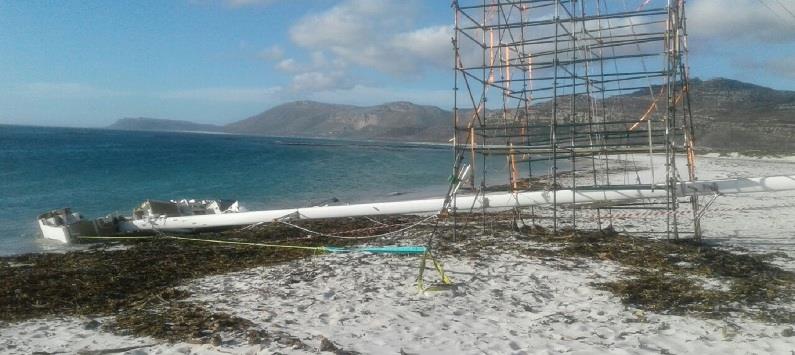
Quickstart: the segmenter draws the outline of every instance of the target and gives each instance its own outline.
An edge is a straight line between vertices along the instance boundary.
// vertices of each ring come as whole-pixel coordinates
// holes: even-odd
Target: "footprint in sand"
[[[318,318],[322,324],[327,325],[329,324],[329,315],[326,313],[320,313],[318,316]]]

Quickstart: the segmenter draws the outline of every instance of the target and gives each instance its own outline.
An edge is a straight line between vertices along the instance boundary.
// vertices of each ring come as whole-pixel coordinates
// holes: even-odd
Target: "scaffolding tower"
[[[655,216],[659,222],[643,232],[674,238],[687,235],[700,239],[699,202],[696,197],[677,196],[675,186],[679,181],[696,181],[693,128],[688,89],[687,42],[684,0],[624,0],[454,0],[455,25],[453,41],[455,73],[453,119],[455,127],[453,181],[445,210],[452,211],[453,225],[458,225],[460,216],[478,214],[471,206],[455,206],[457,194],[479,194],[499,190],[513,191],[547,190],[553,203],[548,207],[516,208],[513,215],[524,222],[548,226],[557,232],[562,228],[583,229],[603,229],[620,223],[617,216],[631,214]],[[576,204],[577,191],[620,189],[665,189],[667,198],[600,205]],[[571,190],[575,204],[557,203],[558,190]],[[637,161],[648,162],[648,170],[638,172]],[[483,208],[483,223],[489,223]]]

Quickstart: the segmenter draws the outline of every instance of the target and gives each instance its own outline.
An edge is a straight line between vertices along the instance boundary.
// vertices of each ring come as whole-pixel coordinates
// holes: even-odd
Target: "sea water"
[[[189,133],[120,131],[98,129],[33,127],[0,125],[0,255],[63,249],[63,245],[40,238],[35,218],[41,213],[58,208],[68,207],[91,219],[116,212],[126,216],[145,199],[234,199],[250,210],[313,206],[336,198],[341,204],[444,196],[454,162],[450,146],[433,145]],[[504,172],[504,158],[492,167]]]
[[[416,145],[230,135],[160,132],[142,132],[89,129],[0,126],[0,255],[38,251],[56,246],[37,239],[36,215],[55,208],[68,207],[88,217],[97,217],[116,212],[129,215],[134,207],[146,199],[236,199],[249,209],[300,207],[316,204],[335,198],[342,203],[387,200],[414,196],[443,195],[452,164],[450,148]]]

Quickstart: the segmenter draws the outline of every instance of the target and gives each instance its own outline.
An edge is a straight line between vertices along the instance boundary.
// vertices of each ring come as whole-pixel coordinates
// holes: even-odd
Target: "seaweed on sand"
[[[179,291],[173,288],[190,279],[283,262],[313,255],[312,250],[212,244],[153,238],[145,240],[125,242],[129,247],[123,249],[91,248],[87,250],[57,254],[53,253],[31,254],[0,258],[0,321],[17,321],[51,315],[73,315],[100,316],[120,314],[115,324],[117,329],[131,331],[135,334],[159,337],[171,340],[191,338],[198,328],[206,327],[208,319],[230,321],[225,324],[239,331],[249,324],[237,318],[209,312],[197,306],[178,301],[188,296],[184,291]],[[288,226],[274,224],[251,230],[226,232],[202,237],[240,241],[277,243],[288,240],[290,245],[309,246],[325,246],[333,243],[325,238],[308,237],[306,233]],[[371,220],[350,218],[346,219],[295,222],[308,229],[329,233],[359,230],[345,235],[357,236],[370,234],[372,228],[389,231],[399,227],[385,227]],[[191,320],[192,327],[152,329],[159,321],[176,315]],[[383,224],[392,225],[415,220],[409,217],[382,218]],[[348,245],[362,242],[358,240],[334,240],[333,245]]]
[[[233,333],[244,334],[254,325],[251,321],[222,313],[212,312],[198,305],[188,303],[176,302],[170,304],[166,304],[154,309],[133,309],[124,311],[116,315],[114,320],[110,324],[106,324],[105,328],[111,330],[121,329],[132,334],[150,336],[156,338],[172,341],[185,340],[186,335],[190,336],[190,340],[205,343],[211,342],[213,337],[220,336],[221,333]]]
[[[675,314],[694,314],[710,317],[721,317],[733,312],[746,314],[765,321],[791,323],[795,321],[795,313],[777,305],[795,301],[795,274],[781,269],[769,263],[765,255],[737,254],[703,243],[691,240],[661,240],[622,235],[610,230],[589,232],[562,231],[559,235],[536,229],[532,231],[525,229],[529,237],[535,241],[558,244],[562,247],[555,252],[563,257],[583,257],[614,261],[622,265],[626,278],[598,285],[621,297],[623,302],[650,311]],[[706,286],[704,279],[716,282],[724,287]],[[537,255],[537,249],[527,249],[524,254]]]
[[[111,251],[95,250],[62,254],[31,254],[15,257],[15,261],[26,265],[0,268],[0,320],[19,320],[51,314],[80,315],[109,314],[130,306],[152,294],[157,294],[190,278],[284,261],[308,255],[304,250],[277,250],[252,247],[211,246],[165,240],[152,240],[137,243],[128,249]]]

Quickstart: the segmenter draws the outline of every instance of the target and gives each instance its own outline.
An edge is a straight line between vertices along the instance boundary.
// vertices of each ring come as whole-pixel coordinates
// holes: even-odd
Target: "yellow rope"
[[[257,246],[279,248],[305,249],[308,250],[324,251],[327,249],[324,247],[315,247],[299,246],[289,245],[269,244],[261,243],[243,242],[239,242],[219,240],[210,239],[190,238],[170,236],[165,236],[168,238],[177,240],[198,241],[213,243],[226,244]]]
[[[175,240],[204,242],[222,244],[254,246],[277,248],[312,250],[321,253],[328,252],[328,248],[324,247],[314,247],[258,243],[248,242],[240,242],[220,240],[211,239],[191,238],[171,236],[164,235],[156,237],[148,236],[138,237],[134,236],[108,237],[95,237],[79,236],[78,239],[107,239],[111,240],[130,239],[147,239],[162,238]],[[433,256],[430,252],[425,252],[421,260],[420,274],[417,280],[417,286],[420,291],[429,291],[435,288],[426,288],[424,285],[423,275],[426,264],[426,258],[430,257],[435,269],[440,276],[442,284],[447,285],[453,284],[444,271],[441,264]]]
[[[452,285],[452,281],[446,274],[440,262],[439,263],[429,250],[423,256],[420,261],[419,274],[417,278],[417,287],[420,292],[431,291],[437,290],[439,287],[425,287],[424,282],[424,273],[426,266],[426,261],[429,257],[433,264],[435,269],[440,277],[442,284],[447,286]]]
[[[269,244],[261,243],[228,241],[211,239],[190,238],[171,236],[151,237],[153,236],[137,237],[130,236],[128,237],[124,236],[118,237],[93,237],[79,236],[78,239],[108,239],[112,240],[117,239],[143,239],[164,238],[177,240],[194,241],[223,244],[255,246],[278,248],[282,248],[301,249],[319,251],[326,251],[326,247],[313,247],[289,245]]]
[[[436,215],[432,215],[406,227],[394,231],[376,235],[362,236],[344,236],[328,234],[312,230],[281,220],[277,222],[318,236],[337,239],[349,239],[353,240],[378,238],[400,233],[404,232],[430,220],[439,217]],[[376,228],[383,228],[380,226],[378,227],[371,227],[349,231],[344,233]],[[399,225],[405,225],[405,223]]]
[[[102,236],[77,236],[78,239],[131,239],[152,239],[156,237],[150,236],[122,236],[118,237]]]

